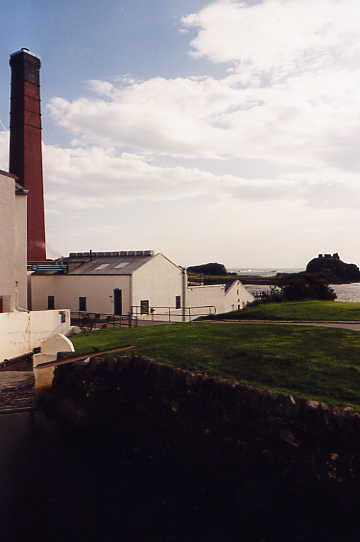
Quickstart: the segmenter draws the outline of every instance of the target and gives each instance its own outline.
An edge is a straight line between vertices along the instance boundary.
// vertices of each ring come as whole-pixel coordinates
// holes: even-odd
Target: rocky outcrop
[[[340,259],[339,255],[337,253],[333,254],[321,254],[316,258],[312,259],[307,265],[306,270],[307,273],[320,273],[328,282],[356,282],[360,281],[360,271],[357,265],[345,263]]]

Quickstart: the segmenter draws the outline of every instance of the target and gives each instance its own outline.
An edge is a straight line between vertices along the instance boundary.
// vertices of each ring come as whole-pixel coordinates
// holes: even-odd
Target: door
[[[122,290],[118,288],[114,289],[114,315],[122,315]]]

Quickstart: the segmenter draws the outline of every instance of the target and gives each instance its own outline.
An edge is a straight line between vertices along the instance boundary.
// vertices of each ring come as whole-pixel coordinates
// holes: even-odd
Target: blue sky
[[[24,46],[39,54],[42,60],[42,98],[45,103],[55,94],[70,99],[87,94],[86,81],[90,79],[112,79],[120,74],[131,73],[142,79],[154,76],[175,77],[181,74],[201,75],[210,72],[216,73],[217,67],[208,62],[204,63],[195,62],[187,53],[189,38],[177,32],[179,21],[183,15],[206,5],[206,0],[139,0],[102,0],[101,5],[95,0],[64,1],[58,4],[44,0],[18,0],[14,2],[3,0],[1,4],[4,20],[11,21],[11,25],[4,25],[0,38],[0,46],[3,53],[0,59],[0,70],[3,75],[0,93],[0,118],[7,126],[9,117],[8,102],[9,85],[6,79],[9,54]],[[58,136],[45,116],[44,123],[48,143],[50,134],[56,143]]]
[[[157,0],[105,1],[80,0],[56,4],[41,0],[1,2],[4,24],[0,37],[0,118],[4,125],[0,133],[0,167],[6,170],[8,158],[9,86],[9,53],[26,46],[42,58],[42,101],[48,256],[54,257],[75,250],[156,249],[183,265],[219,260],[229,266],[276,266],[301,267],[318,252],[338,252],[347,260],[360,263],[360,242],[357,235],[360,200],[358,142],[360,131],[360,98],[356,91],[360,82],[360,41],[358,37],[359,0],[201,0]]]

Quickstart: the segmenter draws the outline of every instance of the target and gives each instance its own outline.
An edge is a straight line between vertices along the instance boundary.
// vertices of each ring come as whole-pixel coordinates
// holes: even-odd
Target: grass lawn
[[[329,321],[360,321],[360,303],[324,301],[318,301],[305,301],[273,303],[266,303],[248,307],[240,311],[235,311],[221,315],[215,316],[215,318],[224,319],[240,319],[299,320],[314,321],[318,320]]]
[[[360,410],[360,333],[347,330],[278,325],[250,324],[193,323],[126,329],[106,329],[72,337],[77,354],[134,344],[137,352],[166,363],[188,369],[194,369],[205,374],[220,376],[246,383],[255,387],[286,393],[299,397],[324,401],[332,405],[351,406]]]

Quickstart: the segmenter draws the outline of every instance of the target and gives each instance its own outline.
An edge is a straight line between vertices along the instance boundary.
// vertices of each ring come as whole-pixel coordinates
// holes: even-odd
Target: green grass
[[[294,302],[266,303],[248,307],[240,311],[235,311],[221,315],[218,315],[214,318],[227,319],[248,319],[271,320],[296,320],[315,321],[319,320],[328,321],[360,321],[360,303],[324,301],[298,301]]]
[[[360,410],[360,333],[341,329],[319,328],[283,325],[249,324],[194,323],[127,329],[108,329],[72,337],[77,353],[85,353],[120,346],[133,345],[137,347],[136,352],[175,366],[199,371],[205,374],[225,377],[260,388],[326,402],[332,405],[351,406]]]

